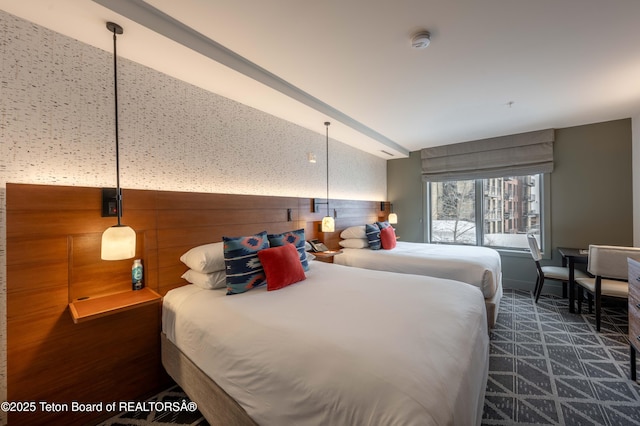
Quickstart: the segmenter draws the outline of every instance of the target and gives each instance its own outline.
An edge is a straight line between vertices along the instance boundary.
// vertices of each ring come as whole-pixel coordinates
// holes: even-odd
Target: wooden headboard
[[[280,197],[218,194],[160,192],[156,192],[157,234],[157,251],[159,290],[162,294],[174,287],[185,284],[179,278],[186,268],[179,260],[180,255],[192,247],[205,243],[221,241],[223,236],[237,236],[254,234],[265,230],[270,233],[278,233],[303,228],[307,239],[317,238],[323,241],[331,248],[338,248],[339,232],[349,226],[367,223],[384,218],[389,209],[380,210],[380,202],[337,200],[330,200],[329,210],[336,213],[336,233],[319,233],[319,225],[326,212],[326,204],[321,206],[320,212],[313,213],[313,199]]]
[[[83,399],[87,402],[112,401],[140,398],[155,392],[168,382],[160,363],[159,339],[160,325],[159,307],[154,305],[75,325],[68,311],[68,303],[82,297],[95,297],[130,289],[130,269],[132,261],[102,261],[99,256],[102,231],[116,223],[116,218],[101,218],[101,188],[14,184],[6,184],[7,251],[7,322],[8,400],[62,402]],[[332,248],[338,248],[339,232],[347,227],[386,219],[390,204],[376,201],[329,200],[329,211],[336,213],[336,233],[319,233],[319,225],[328,208],[322,204],[319,212],[313,212],[314,198],[304,198],[179,192],[124,189],[123,194],[123,210],[122,223],[131,226],[137,233],[137,258],[143,259],[145,270],[145,285],[162,294],[185,283],[180,277],[186,268],[179,260],[180,255],[194,246],[222,240],[223,235],[233,236],[248,235],[263,231],[274,233],[303,228],[307,239],[318,238]],[[37,423],[64,422],[68,424],[84,424],[96,417],[96,413],[39,413]],[[27,414],[9,413],[9,424],[34,424],[34,417]]]

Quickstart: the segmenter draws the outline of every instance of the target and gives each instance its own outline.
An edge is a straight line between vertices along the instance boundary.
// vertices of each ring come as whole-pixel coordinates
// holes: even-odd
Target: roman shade
[[[554,129],[547,129],[538,131],[428,148],[421,149],[422,173],[423,179],[427,181],[440,181],[463,180],[525,175],[550,172],[553,170],[553,153]]]

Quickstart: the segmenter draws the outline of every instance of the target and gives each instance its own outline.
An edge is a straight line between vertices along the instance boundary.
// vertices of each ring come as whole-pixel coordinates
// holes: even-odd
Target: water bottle
[[[144,287],[143,280],[143,266],[140,258],[133,261],[132,270],[132,290],[139,290]]]

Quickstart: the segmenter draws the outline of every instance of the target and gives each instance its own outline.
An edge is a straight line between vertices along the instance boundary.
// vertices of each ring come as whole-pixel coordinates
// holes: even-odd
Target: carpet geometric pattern
[[[584,313],[580,315],[569,313],[567,300],[542,294],[537,305],[531,292],[505,289],[496,325],[491,334],[489,372],[482,425],[581,425],[640,426],[640,384],[629,379],[629,352],[626,305],[618,304],[603,307],[601,333],[595,331],[595,315]],[[208,422],[197,412],[142,412],[122,413],[99,426],[156,426],[181,425],[208,426]],[[158,401],[190,401],[177,385],[153,398]]]
[[[489,376],[486,391],[482,425],[640,425],[640,386],[629,378],[628,314],[625,305],[618,303],[603,307],[601,332],[595,330],[595,315],[586,313],[585,305],[581,315],[569,313],[567,299],[542,295],[536,304],[530,291],[506,290],[501,302],[497,323],[491,334]]]
[[[209,424],[198,410],[193,411],[183,410],[168,411],[164,410],[157,411],[152,409],[148,411],[134,411],[122,413],[98,425],[99,426],[169,426],[173,425],[194,426],[209,426]],[[162,392],[147,401],[154,401],[172,403],[176,402],[181,404],[185,401],[190,402],[190,400],[179,386],[176,385],[167,390]]]

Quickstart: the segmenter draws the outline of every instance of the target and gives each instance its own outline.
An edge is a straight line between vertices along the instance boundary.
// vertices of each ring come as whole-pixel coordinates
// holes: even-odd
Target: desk
[[[562,257],[562,267],[569,267],[569,311],[573,314],[575,311],[574,303],[575,297],[575,264],[588,264],[588,250],[582,249],[558,247],[558,251]]]

